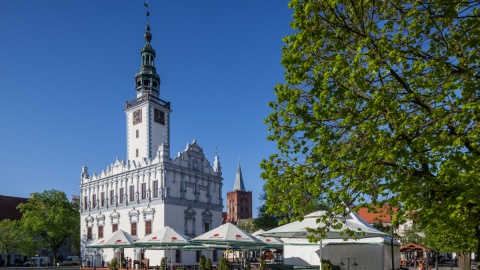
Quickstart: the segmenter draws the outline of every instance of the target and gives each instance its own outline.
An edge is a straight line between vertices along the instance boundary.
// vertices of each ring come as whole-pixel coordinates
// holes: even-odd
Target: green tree
[[[266,204],[267,198],[267,193],[264,185],[262,189],[263,189],[263,191],[260,196],[260,200],[266,202],[259,207],[258,208],[258,214],[257,218],[255,218],[254,222],[254,226],[259,229],[262,229],[266,231],[274,228],[279,226],[282,220],[289,220],[288,215],[289,214],[275,212],[271,213],[268,213]]]
[[[402,243],[404,244],[409,243],[413,243],[424,246],[429,246],[425,243],[424,238],[425,240],[424,233],[417,230],[419,229],[415,226],[404,231],[402,238]],[[441,250],[434,247],[432,248],[435,250]]]
[[[236,226],[245,231],[249,233],[253,233],[258,230],[255,225],[255,220],[252,218],[248,219],[239,219]]]
[[[78,206],[69,202],[64,192],[53,190],[49,190],[41,193],[33,193],[26,203],[21,204],[17,207],[22,213],[21,223],[23,228],[33,237],[37,238],[43,243],[50,248],[53,254],[54,261],[54,265],[56,265],[57,250],[71,237],[78,235],[77,231],[79,228],[80,218],[78,210]]]
[[[20,234],[19,225],[19,221],[7,219],[0,220],[0,252],[6,255],[5,267],[11,263],[8,260],[11,254],[18,252],[21,245],[22,244],[18,236]],[[4,265],[0,265],[1,268]]]
[[[270,214],[266,212],[267,208],[265,204],[262,204],[258,209],[258,214],[257,218],[255,218],[254,222],[254,226],[257,228],[265,230],[265,231],[278,227],[282,219],[278,215],[274,214]]]
[[[334,213],[345,212],[347,207],[379,207],[386,203],[392,207],[400,207],[393,220],[401,224],[411,211],[416,211],[413,217],[421,229],[443,211],[443,227],[455,230],[457,224],[462,223],[476,241],[476,250],[480,254],[480,202],[478,198],[480,167],[477,162],[480,155],[480,130],[477,125],[480,114],[479,90],[480,86],[479,23],[480,3],[471,1],[449,1],[359,0],[292,0],[289,5],[294,10],[292,26],[296,33],[284,39],[282,63],[285,68],[285,82],[275,87],[276,100],[269,104],[273,111],[266,120],[270,133],[269,140],[276,141],[279,152],[261,162],[268,198],[266,203],[269,212],[293,213],[297,217],[302,216],[322,194]],[[335,226],[334,221],[324,218],[327,224]],[[318,234],[325,236],[321,229]]]

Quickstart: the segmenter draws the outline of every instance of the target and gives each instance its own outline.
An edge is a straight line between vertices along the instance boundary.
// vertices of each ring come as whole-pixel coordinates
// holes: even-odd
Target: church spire
[[[153,96],[159,98],[160,91],[160,78],[155,69],[154,64],[154,60],[156,56],[155,51],[150,44],[152,39],[152,35],[150,32],[150,28],[148,19],[150,14],[148,10],[148,2],[144,4],[147,10],[146,13],[147,22],[146,25],[146,31],[144,35],[145,44],[141,51],[141,64],[140,71],[135,76],[135,85],[137,92],[137,98],[148,94]]]
[[[245,188],[243,180],[241,168],[240,164],[240,160],[238,166],[238,167],[235,180],[233,191],[237,190],[241,191],[245,191]]]

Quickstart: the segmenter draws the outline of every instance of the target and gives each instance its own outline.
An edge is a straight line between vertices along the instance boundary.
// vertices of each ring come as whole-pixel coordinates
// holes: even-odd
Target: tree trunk
[[[471,270],[471,260],[470,253],[466,252],[461,252],[463,253],[457,253],[458,263],[459,270]]]

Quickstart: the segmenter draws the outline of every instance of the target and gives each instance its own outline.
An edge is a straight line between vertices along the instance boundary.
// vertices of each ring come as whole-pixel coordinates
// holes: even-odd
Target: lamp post
[[[393,238],[393,222],[392,213],[390,213],[390,218],[391,234],[391,260],[392,268],[390,269],[394,270],[394,255]]]

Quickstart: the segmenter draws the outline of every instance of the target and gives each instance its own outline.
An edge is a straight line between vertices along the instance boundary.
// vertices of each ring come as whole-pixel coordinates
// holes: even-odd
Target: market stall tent
[[[389,236],[383,237],[364,238],[356,240],[350,239],[346,241],[339,239],[325,239],[322,243],[322,257],[331,261],[333,265],[338,265],[342,269],[359,269],[378,270],[391,269],[391,240]],[[320,265],[319,248],[318,243],[309,243],[307,239],[290,239],[284,238],[284,264],[293,265]],[[397,269],[400,264],[400,244],[394,240],[394,265]]]

